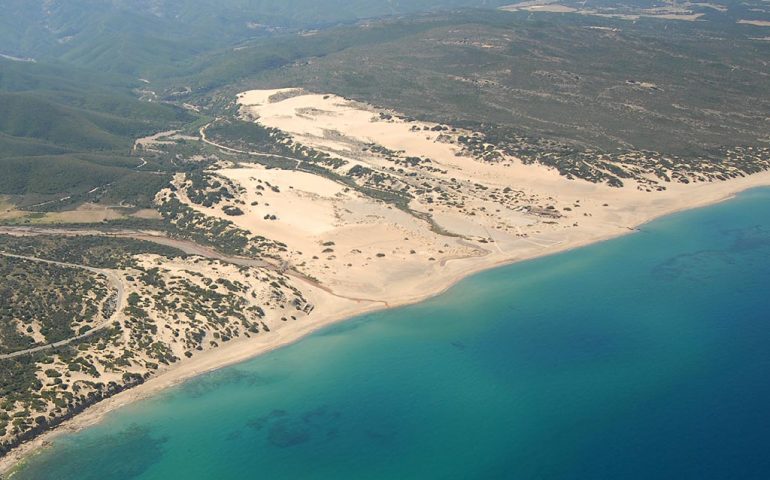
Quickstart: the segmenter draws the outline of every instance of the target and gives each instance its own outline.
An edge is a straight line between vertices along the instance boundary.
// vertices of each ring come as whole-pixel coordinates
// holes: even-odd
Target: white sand
[[[749,20],[743,19],[736,22],[739,24],[744,24],[749,25],[766,27],[770,27],[770,21],[758,20]]]

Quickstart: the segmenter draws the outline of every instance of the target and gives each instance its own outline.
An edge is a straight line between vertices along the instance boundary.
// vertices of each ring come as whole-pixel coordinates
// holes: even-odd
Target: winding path
[[[276,158],[296,162],[295,169],[298,169],[302,162],[298,159],[275,154],[268,154],[260,152],[239,150],[234,148],[225,146],[214,142],[206,137],[206,130],[214,121],[198,129],[201,140],[205,143],[227,152],[253,156],[267,158]]]
[[[345,296],[337,293],[327,286],[297,270],[261,259],[225,255],[211,248],[203,246],[194,242],[169,237],[160,232],[154,232],[131,230],[104,231],[93,229],[88,230],[66,229],[24,226],[0,226],[0,234],[23,236],[49,235],[74,237],[79,236],[101,236],[115,238],[126,238],[145,241],[175,248],[189,255],[193,255],[246,267],[253,267],[262,268],[281,273],[311,285],[324,291],[333,296],[358,302],[366,302],[381,303],[387,307],[388,303],[383,300]]]
[[[191,241],[173,238],[157,231],[123,230],[74,229],[26,226],[0,226],[0,235],[4,234],[16,236],[38,236],[42,235],[71,237],[86,236],[98,236],[114,238],[125,238],[145,241],[178,249],[186,254],[221,260],[243,266],[251,266],[272,269],[278,269],[279,267],[264,260],[228,256],[220,253],[212,248],[206,247]]]
[[[4,360],[59,347],[65,346],[73,342],[90,336],[114,322],[123,311],[125,299],[125,288],[122,280],[114,271],[80,265],[37,258],[33,257],[0,252],[0,256],[55,265],[63,267],[82,269],[96,274],[105,276],[110,284],[115,290],[117,295],[115,309],[113,313],[110,317],[105,319],[90,330],[82,334],[57,342],[11,353],[0,355],[0,360]]]

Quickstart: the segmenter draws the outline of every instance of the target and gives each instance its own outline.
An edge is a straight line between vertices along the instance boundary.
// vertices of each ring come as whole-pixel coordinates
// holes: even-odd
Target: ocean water
[[[287,348],[205,376],[113,413],[100,425],[57,439],[54,447],[35,457],[15,480],[206,479],[770,479],[770,190],[759,188],[726,203],[661,219],[643,227],[640,233],[563,254],[492,270],[463,281],[444,295],[414,306],[360,317],[325,330]]]

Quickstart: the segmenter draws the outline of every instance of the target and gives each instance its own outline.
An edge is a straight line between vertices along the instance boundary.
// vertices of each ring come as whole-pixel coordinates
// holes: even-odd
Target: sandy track
[[[226,152],[234,153],[265,158],[274,158],[296,162],[296,168],[300,167],[301,161],[297,159],[280,155],[262,153],[262,152],[240,150],[222,145],[214,142],[206,136],[206,129],[214,122],[212,122],[199,129],[200,138],[203,142]]]
[[[274,270],[280,267],[264,260],[230,256],[222,254],[211,248],[203,246],[194,242],[180,239],[171,238],[160,232],[149,231],[123,230],[106,231],[94,229],[74,229],[22,226],[0,226],[0,234],[16,236],[63,236],[67,237],[90,236],[100,236],[114,238],[122,238],[146,241],[178,249],[188,255],[194,255],[219,260],[238,265],[245,266],[266,268]]]
[[[57,342],[11,353],[0,355],[0,360],[10,359],[29,354],[65,346],[75,341],[86,338],[90,336],[116,321],[122,313],[125,301],[125,287],[123,282],[119,275],[110,270],[97,268],[62,262],[0,252],[0,255],[10,258],[19,259],[84,270],[106,277],[111,285],[115,290],[117,295],[115,310],[111,316],[105,319],[89,331],[79,335]]]
[[[240,266],[262,268],[282,273],[320,289],[337,298],[359,302],[365,302],[380,303],[387,307],[389,303],[382,300],[342,295],[312,278],[298,271],[260,259],[224,255],[211,248],[200,245],[191,241],[171,238],[159,232],[144,232],[128,230],[113,231],[62,229],[22,226],[0,226],[0,235],[25,236],[65,236],[69,237],[86,236],[101,236],[115,238],[125,238],[145,241],[178,249],[188,255],[198,256]],[[0,254],[12,257],[23,258],[61,265],[87,269],[99,273],[115,275],[111,272],[78,265],[63,264],[58,262],[6,254],[0,252]]]

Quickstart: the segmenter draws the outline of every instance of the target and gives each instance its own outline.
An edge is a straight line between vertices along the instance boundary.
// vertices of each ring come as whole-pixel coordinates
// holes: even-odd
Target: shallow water
[[[622,479],[770,479],[770,189],[750,191],[730,202],[661,219],[633,235],[567,253],[489,271],[466,280],[442,296],[411,307],[369,315],[328,328],[296,344],[242,364],[215,372],[113,413],[96,427],[57,439],[55,447],[34,458],[15,479],[55,480],[126,479],[286,479],[309,478],[360,479],[398,478]]]

